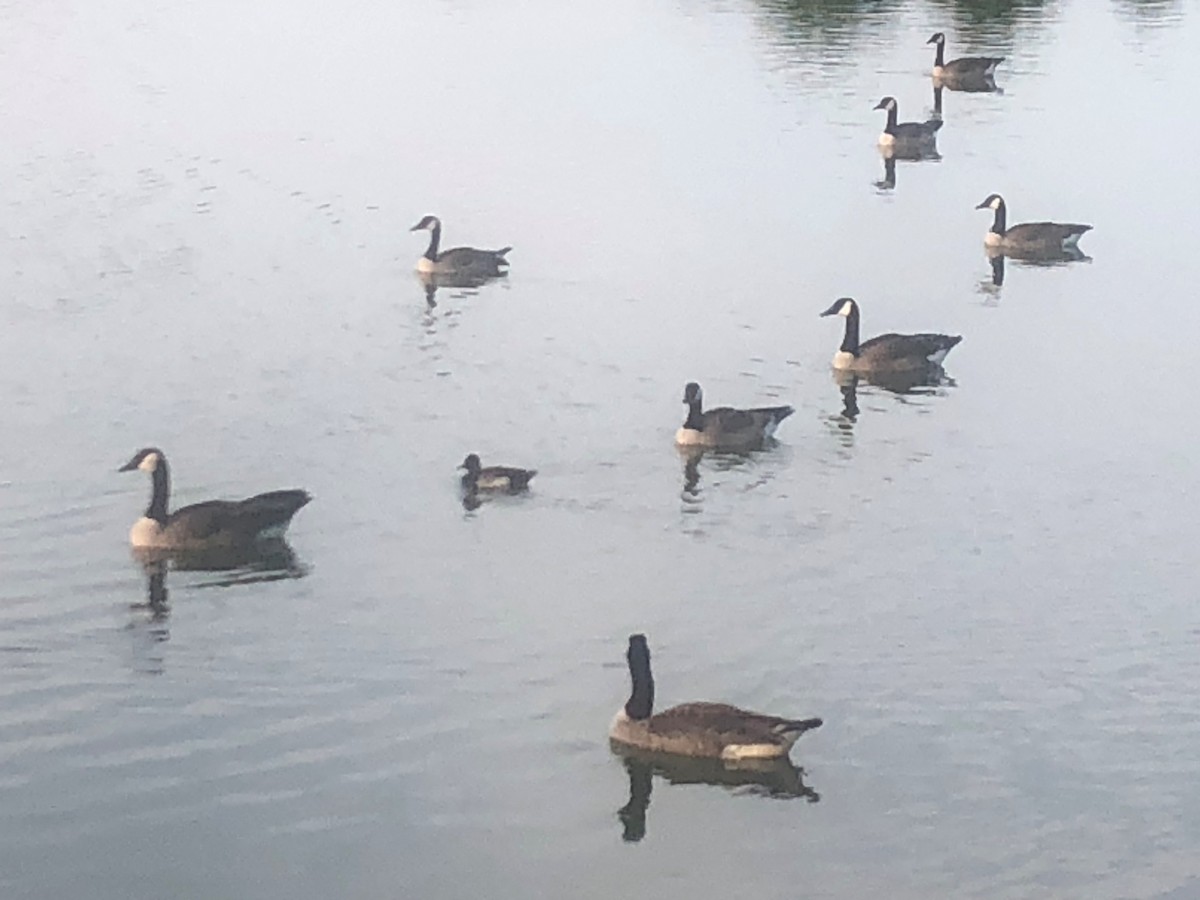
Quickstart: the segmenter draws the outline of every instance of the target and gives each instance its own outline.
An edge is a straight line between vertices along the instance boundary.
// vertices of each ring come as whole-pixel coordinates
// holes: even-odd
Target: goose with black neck
[[[683,756],[711,758],[733,761],[752,759],[773,759],[786,756],[797,739],[806,732],[822,725],[821,718],[793,719],[754,712],[723,703],[697,702],[681,704],[654,715],[654,682],[650,665],[650,654],[645,635],[630,635],[626,657],[631,679],[631,697],[615,716],[610,728],[610,739],[618,745]]]
[[[843,339],[831,362],[834,369],[863,373],[868,375],[922,372],[930,374],[940,373],[942,360],[962,340],[962,336],[933,333],[906,334],[888,333],[860,342],[860,312],[858,303],[853,298],[843,297],[834,302],[821,316],[841,316],[846,320]]]
[[[310,501],[310,495],[304,490],[290,489],[267,492],[238,501],[212,500],[185,506],[173,512],[169,511],[170,483],[169,467],[164,453],[159,448],[149,447],[138,451],[118,472],[141,470],[150,474],[152,483],[151,498],[143,516],[135,522],[130,531],[130,542],[133,547],[167,550],[199,550],[248,544],[256,541],[282,537],[295,513]]]
[[[416,270],[420,274],[444,276],[440,282],[453,286],[447,279],[452,278],[473,280],[498,277],[507,274],[508,262],[506,256],[513,247],[507,246],[497,250],[487,250],[468,247],[458,247],[440,251],[442,223],[437,216],[426,215],[409,231],[429,230],[430,241],[426,251],[418,260]]]

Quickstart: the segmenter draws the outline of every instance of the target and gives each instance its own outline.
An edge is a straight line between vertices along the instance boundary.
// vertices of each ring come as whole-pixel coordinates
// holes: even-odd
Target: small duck
[[[795,411],[790,405],[745,410],[723,407],[702,411],[702,392],[698,383],[692,382],[686,385],[683,401],[689,409],[687,418],[676,434],[675,441],[678,446],[732,450],[756,449],[772,437],[779,424]]]
[[[844,338],[832,361],[834,370],[847,370],[863,373],[893,373],[905,371],[921,371],[940,366],[947,353],[962,340],[961,336],[929,333],[919,334],[883,334],[860,343],[859,338],[860,314],[857,302],[848,296],[834,302],[821,316],[839,315],[846,319]]]
[[[1005,58],[981,57],[963,57],[948,62],[944,61],[945,35],[942,31],[933,34],[926,44],[936,44],[935,60],[932,72],[933,77],[953,87],[956,82],[982,82],[993,78],[997,67]]]
[[[912,122],[898,123],[898,103],[893,97],[888,96],[881,99],[874,109],[887,111],[887,120],[884,131],[879,138],[879,146],[884,147],[899,147],[933,143],[936,139],[936,134],[943,124],[942,118],[933,118],[923,122]]]
[[[646,637],[641,633],[629,637],[627,659],[632,685],[630,699],[615,716],[610,729],[610,739],[618,744],[639,749],[682,756],[712,758],[727,760],[768,759],[785,757],[801,734],[823,725],[821,718],[790,719],[749,711],[723,703],[697,702],[678,705],[657,714],[653,714],[654,686]]]
[[[536,470],[528,470],[519,468],[500,466],[483,467],[479,456],[471,452],[458,468],[466,471],[461,480],[463,490],[471,494],[482,491],[515,494],[527,489],[532,478],[537,474]]]
[[[164,453],[158,448],[149,447],[138,451],[118,472],[140,470],[150,473],[152,480],[151,500],[143,516],[135,522],[130,532],[130,542],[133,547],[167,550],[200,550],[245,545],[256,541],[282,537],[295,513],[310,501],[311,497],[306,491],[297,489],[279,490],[256,495],[240,501],[212,500],[186,506],[168,513],[170,486],[169,467]]]
[[[410,231],[428,230],[432,233],[426,253],[417,261],[416,272],[424,274],[432,274],[470,279],[483,279],[505,275],[509,264],[505,256],[513,248],[509,246],[498,250],[484,250],[467,247],[459,247],[439,252],[442,224],[436,216],[426,215]]]
[[[1045,222],[1022,223],[1006,228],[1006,204],[1001,195],[993,193],[977,205],[976,209],[991,208],[994,212],[993,224],[985,236],[985,246],[1017,256],[1023,255],[1038,256],[1077,252],[1079,239],[1093,226],[1084,224]]]

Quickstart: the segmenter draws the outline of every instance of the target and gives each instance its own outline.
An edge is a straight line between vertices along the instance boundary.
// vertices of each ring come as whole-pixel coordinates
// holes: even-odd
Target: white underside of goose
[[[163,526],[157,521],[148,517],[140,517],[133,525],[130,532],[130,542],[133,547],[151,548],[163,546]]]
[[[676,432],[675,443],[680,446],[702,446],[708,443],[703,431],[682,427]]]
[[[430,274],[436,271],[435,263],[427,257],[423,256],[418,259],[416,266],[416,271],[421,273]]]
[[[779,744],[729,744],[722,749],[721,758],[727,760],[763,759],[776,758],[783,755],[788,749]]]
[[[985,238],[984,240],[985,246],[994,247],[1000,246],[1003,242],[1003,236],[993,231],[989,231],[985,234]]]
[[[887,132],[884,132],[880,134],[878,142],[880,146],[889,147],[895,145],[895,136]]]
[[[832,361],[832,365],[834,369],[844,370],[852,368],[855,360],[855,356],[847,351],[839,350],[834,355]]]

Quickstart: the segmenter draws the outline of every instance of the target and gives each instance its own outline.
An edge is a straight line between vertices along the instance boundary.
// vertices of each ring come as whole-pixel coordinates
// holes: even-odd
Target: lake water
[[[1195,588],[1200,419],[1188,387],[1200,377],[1200,260],[1192,248],[1200,12],[1192,2],[631,2],[235,2],[0,1],[0,720],[0,896],[7,898],[757,897],[1200,898],[1200,619]],[[608,748],[607,726],[629,690],[623,652],[630,631],[649,634],[661,705],[706,698],[826,720],[773,776],[628,764]],[[115,470],[144,444],[166,448],[179,503],[301,485],[315,495],[290,530],[294,560],[227,571],[145,572],[128,551],[127,530],[147,501],[147,478]],[[842,324],[817,315],[842,294],[861,300],[864,330],[962,333],[941,386],[904,395],[861,384],[851,406],[828,370]],[[997,93],[944,93],[938,160],[885,165],[875,145],[885,93],[913,120],[932,109],[930,32],[947,31],[949,54],[1002,54]],[[690,379],[713,405],[794,404],[777,446],[748,458],[706,458],[690,473],[671,445]],[[991,215],[973,207],[993,190],[1007,196],[1011,220],[1087,221],[1086,261],[1053,267],[1009,262],[998,287],[981,243]],[[446,245],[513,246],[510,277],[478,289],[440,288],[429,305],[412,268],[426,242],[406,229],[428,212],[444,218]],[[463,509],[454,468],[466,453],[541,470],[529,495]]]

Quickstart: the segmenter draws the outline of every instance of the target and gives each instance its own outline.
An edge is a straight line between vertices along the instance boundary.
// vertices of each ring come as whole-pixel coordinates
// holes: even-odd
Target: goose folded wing
[[[903,335],[890,333],[871,338],[860,345],[859,355],[877,362],[892,360],[926,358],[940,351],[946,350],[958,343],[960,338],[931,333],[911,334]]]
[[[704,415],[704,426],[706,431],[716,431],[728,433],[733,433],[750,430],[756,427],[759,421],[756,411],[744,410],[725,407],[721,407],[707,411]]]
[[[723,743],[743,743],[772,742],[781,734],[777,727],[790,721],[782,718],[753,713],[727,704],[704,702],[696,702],[679,705],[654,715],[650,721],[651,730],[665,736],[701,732],[720,738]]]

